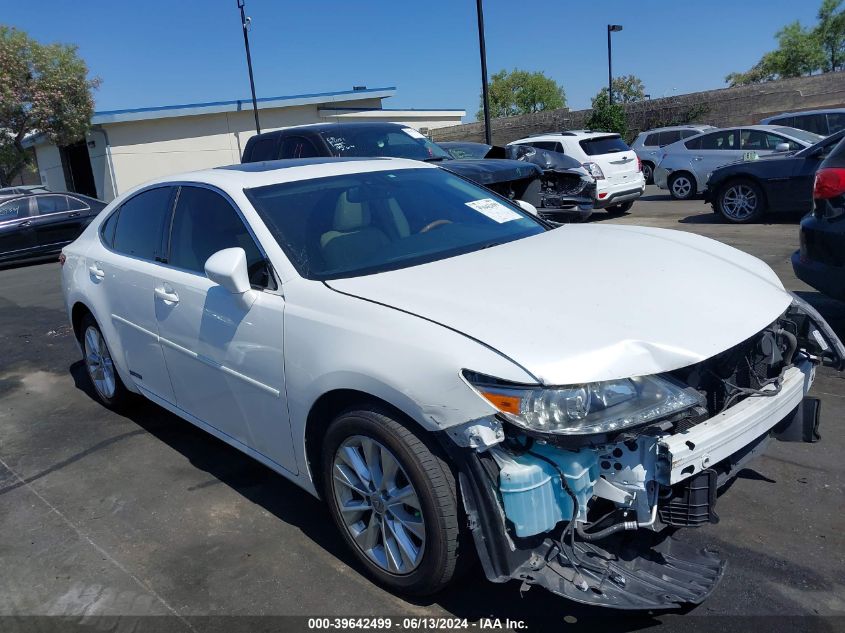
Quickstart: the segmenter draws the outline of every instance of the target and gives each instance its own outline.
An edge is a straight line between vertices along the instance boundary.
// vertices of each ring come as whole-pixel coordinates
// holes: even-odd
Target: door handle
[[[80,216],[80,212],[71,212],[68,217],[73,218],[78,217]]]
[[[18,225],[21,227],[27,227],[32,225],[32,221],[30,220],[25,220]]]
[[[162,287],[155,287],[154,292],[155,296],[165,302],[175,304],[179,303],[179,298],[177,292],[169,291]]]
[[[703,157],[699,156],[694,157],[695,162],[696,161],[700,161],[703,160]]]
[[[102,270],[96,262],[89,267],[89,271],[92,277],[97,278],[95,279],[101,280],[105,278],[105,273],[103,269]]]

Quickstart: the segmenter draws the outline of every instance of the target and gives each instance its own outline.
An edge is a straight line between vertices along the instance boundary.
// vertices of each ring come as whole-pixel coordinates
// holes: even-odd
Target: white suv
[[[559,152],[577,159],[596,179],[597,190],[595,208],[606,209],[610,212],[625,213],[631,208],[635,200],[641,196],[645,188],[641,162],[634,151],[623,141],[619,134],[584,130],[567,131],[539,134],[515,141],[508,145],[527,145],[541,149]]]

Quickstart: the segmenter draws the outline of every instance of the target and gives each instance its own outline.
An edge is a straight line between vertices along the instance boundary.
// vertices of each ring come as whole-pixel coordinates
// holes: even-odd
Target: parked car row
[[[278,472],[326,503],[340,539],[372,579],[402,594],[429,594],[445,588],[476,558],[490,581],[541,587],[574,601],[611,608],[650,611],[701,603],[718,584],[726,564],[715,551],[699,549],[673,536],[676,529],[716,523],[717,496],[772,436],[791,441],[817,441],[819,402],[806,396],[820,364],[845,368],[845,348],[822,317],[786,289],[766,263],[718,242],[685,232],[616,225],[573,225],[557,231],[513,200],[442,167],[457,163],[406,131],[394,144],[441,160],[420,161],[386,157],[395,141],[361,127],[319,127],[255,136],[242,164],[171,176],[141,185],[117,197],[60,256],[63,297],[94,395],[105,407],[120,408],[138,393]],[[635,157],[616,135],[577,132],[528,142],[556,142],[588,163],[609,205],[627,204],[645,185]],[[562,291],[543,272],[575,267],[587,272],[569,276]],[[695,292],[676,292],[690,284],[688,270],[695,270]],[[296,156],[271,161],[290,146]],[[483,178],[483,158],[473,176]]]

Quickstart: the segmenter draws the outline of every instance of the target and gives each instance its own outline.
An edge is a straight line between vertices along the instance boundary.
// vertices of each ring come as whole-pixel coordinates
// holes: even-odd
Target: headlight
[[[582,435],[614,432],[655,421],[692,407],[705,404],[703,397],[695,390],[660,376],[647,376],[550,388],[510,384],[466,370],[464,376],[477,392],[497,409],[511,422],[527,430],[562,435]]]

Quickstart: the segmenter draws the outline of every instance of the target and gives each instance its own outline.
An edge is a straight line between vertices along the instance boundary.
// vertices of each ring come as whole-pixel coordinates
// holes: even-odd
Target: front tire
[[[697,185],[693,176],[686,172],[681,172],[672,175],[668,181],[668,186],[671,197],[677,200],[689,200],[694,196],[697,190]]]
[[[766,203],[762,190],[757,183],[747,179],[739,179],[728,182],[720,189],[714,202],[715,209],[723,218],[732,223],[742,224],[754,222],[760,218],[765,211]]]
[[[467,539],[460,527],[455,480],[451,470],[442,458],[415,433],[388,413],[375,408],[357,408],[342,413],[331,424],[326,434],[322,452],[322,478],[324,495],[335,523],[345,541],[371,577],[391,590],[414,595],[427,595],[443,589],[454,577],[459,564],[467,555],[463,546]]]
[[[129,398],[129,394],[115,368],[110,351],[100,328],[92,314],[88,314],[81,320],[80,341],[83,351],[83,360],[88,378],[96,398],[104,405],[111,409],[119,409],[124,406]]]

